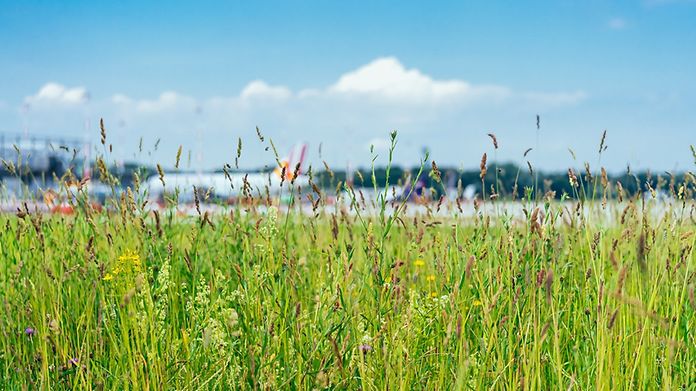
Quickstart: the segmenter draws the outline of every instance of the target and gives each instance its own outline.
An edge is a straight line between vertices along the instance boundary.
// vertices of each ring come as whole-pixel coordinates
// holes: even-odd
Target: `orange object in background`
[[[57,214],[67,215],[71,215],[75,214],[75,209],[70,205],[66,203],[62,203],[62,204],[54,206],[50,209],[52,213]],[[99,213],[103,210],[103,206],[97,202],[90,203],[92,210]]]
[[[68,204],[64,203],[62,203],[51,208],[51,212],[55,214],[71,215],[74,214],[74,208]]]

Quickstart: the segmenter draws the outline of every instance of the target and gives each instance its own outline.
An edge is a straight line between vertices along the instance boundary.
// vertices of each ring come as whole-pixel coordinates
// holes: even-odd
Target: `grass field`
[[[0,300],[0,375],[3,389],[382,389],[596,389],[611,390],[696,389],[696,336],[694,183],[685,183],[672,201],[660,205],[650,197],[608,201],[567,202],[522,200],[527,213],[520,218],[482,208],[475,218],[460,219],[457,205],[442,206],[448,213],[404,213],[403,204],[379,203],[374,213],[362,208],[359,196],[352,205],[318,208],[314,214],[300,213],[293,207],[257,207],[263,201],[231,208],[226,213],[181,217],[172,212],[146,213],[129,191],[116,206],[99,212],[80,202],[75,216],[49,216],[28,209],[0,217]]]

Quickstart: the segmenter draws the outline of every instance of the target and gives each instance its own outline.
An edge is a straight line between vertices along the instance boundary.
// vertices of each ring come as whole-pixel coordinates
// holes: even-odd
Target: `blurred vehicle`
[[[284,192],[290,192],[291,183],[293,188],[309,186],[309,178],[302,171],[302,166],[304,162],[307,148],[307,144],[301,144],[291,150],[288,156],[280,160],[280,165],[270,172],[238,173],[240,172],[199,174],[193,173],[177,173],[164,175],[164,184],[158,175],[152,176],[145,182],[144,187],[148,192],[148,197],[163,206],[165,198],[176,196],[179,202],[186,203],[193,202],[195,197],[194,188],[199,192],[198,196],[200,200],[224,202],[232,202],[250,196],[265,197],[267,193],[271,196],[279,196]],[[294,174],[298,176],[293,179]]]

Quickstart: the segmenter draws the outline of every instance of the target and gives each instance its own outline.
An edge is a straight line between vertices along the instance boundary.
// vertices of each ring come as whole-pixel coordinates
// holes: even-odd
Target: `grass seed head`
[[[101,143],[103,145],[105,145],[106,139],[106,131],[103,118],[100,118],[100,122],[99,123],[100,127]]]
[[[499,146],[498,145],[498,141],[494,133],[488,133],[488,135],[491,139],[495,149],[497,150]]]
[[[159,163],[156,166],[158,174],[159,174],[159,178],[164,188],[165,185],[164,176],[164,171]]]
[[[181,144],[178,148],[176,156],[175,167],[177,170],[179,167],[179,165],[182,152],[182,146]]]

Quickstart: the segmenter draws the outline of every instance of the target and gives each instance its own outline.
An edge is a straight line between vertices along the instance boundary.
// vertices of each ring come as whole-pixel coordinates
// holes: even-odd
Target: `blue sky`
[[[368,164],[371,143],[384,161],[384,143],[391,128],[401,132],[396,162],[415,165],[424,144],[440,164],[476,168],[482,152],[492,152],[486,133],[497,133],[501,146],[498,159],[522,162],[522,151],[534,147],[529,159],[537,166],[554,170],[597,160],[596,148],[603,130],[607,128],[609,149],[601,162],[615,172],[628,165],[657,170],[694,169],[688,145],[696,142],[696,2],[675,0],[589,1],[543,2],[328,2],[132,2],[0,2],[0,131],[85,137],[84,122],[90,120],[89,140],[98,141],[97,120],[104,116],[118,159],[131,159],[142,136],[147,146],[162,138],[158,152],[136,158],[172,166],[178,144],[194,150],[194,166],[217,167],[233,160],[238,136],[246,142],[241,164],[250,167],[273,161],[254,140],[256,124],[283,150],[300,140],[310,142],[311,159],[338,166]],[[540,142],[536,146],[535,114],[542,115]],[[579,161],[573,162],[568,147],[574,150]]]

